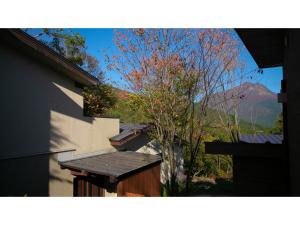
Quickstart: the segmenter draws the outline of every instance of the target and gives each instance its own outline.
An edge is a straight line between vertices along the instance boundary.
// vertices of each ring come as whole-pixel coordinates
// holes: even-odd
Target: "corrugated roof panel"
[[[244,135],[240,135],[240,140],[241,142],[252,143],[265,143],[278,144],[282,144],[283,139],[283,135],[273,135],[257,134],[253,135],[243,134]]]

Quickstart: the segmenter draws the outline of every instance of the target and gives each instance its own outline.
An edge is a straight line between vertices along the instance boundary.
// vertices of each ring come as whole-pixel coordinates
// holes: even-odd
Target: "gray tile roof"
[[[120,141],[130,136],[135,134],[136,131],[139,131],[144,129],[148,127],[148,125],[135,123],[120,123],[120,128],[121,132],[117,135],[114,136],[110,138],[110,141]]]
[[[133,123],[120,123],[120,129],[123,130],[139,130],[144,129],[148,127],[149,126],[145,124]]]
[[[117,178],[131,173],[135,171],[143,168],[147,166],[161,162],[161,157],[157,155],[153,155],[134,152],[114,152],[74,160],[61,163],[61,167],[62,166],[69,169],[80,170],[99,175],[110,176]]]
[[[258,134],[254,135],[242,134],[244,135],[240,135],[240,140],[241,142],[252,143],[268,143],[268,142],[272,144],[282,144],[283,136],[284,135],[270,135]]]
[[[125,130],[121,132],[121,133],[110,138],[110,141],[120,141],[134,134],[136,132],[129,130]]]

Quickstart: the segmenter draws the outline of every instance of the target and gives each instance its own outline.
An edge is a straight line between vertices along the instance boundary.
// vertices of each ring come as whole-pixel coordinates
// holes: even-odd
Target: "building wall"
[[[0,121],[1,126],[0,135],[1,139],[0,162],[0,169],[5,172],[0,175],[1,182],[0,195],[44,195],[59,196],[72,195],[72,177],[67,170],[61,170],[57,162],[58,152],[63,152],[74,148],[76,154],[112,148],[108,138],[119,133],[119,119],[83,117],[83,100],[80,89],[75,87],[74,81],[35,59],[1,42],[0,47],[0,56],[1,82],[0,97],[2,102]],[[42,192],[36,187],[43,186]],[[31,181],[25,185],[27,179]],[[24,192],[22,186],[26,187]]]
[[[79,197],[117,197],[116,188],[116,184],[109,184],[109,183],[106,177],[100,177],[80,176],[76,176],[74,179],[74,196]]]
[[[153,166],[133,174],[130,176],[123,179],[118,183],[117,188],[117,195],[120,196],[125,196],[132,197],[136,196],[136,197],[140,196],[159,197],[160,195],[160,166],[159,164],[154,166]]]
[[[287,139],[288,143],[290,166],[290,185],[291,195],[300,196],[300,155],[299,143],[300,125],[300,69],[299,65],[300,59],[300,29],[289,29],[287,37],[287,45],[285,49],[284,56],[284,79],[286,79],[287,99],[287,130],[288,134]]]

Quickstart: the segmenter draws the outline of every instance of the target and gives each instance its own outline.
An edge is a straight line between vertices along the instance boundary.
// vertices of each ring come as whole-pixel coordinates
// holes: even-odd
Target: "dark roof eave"
[[[259,68],[263,68],[263,65],[259,65],[261,64],[258,62],[257,63],[257,59],[253,57],[252,49],[249,48],[247,44],[247,42],[244,38],[242,34],[241,36],[240,29],[235,29],[236,32],[244,45],[252,57],[255,62],[258,66]]]
[[[248,29],[238,28],[240,29],[235,29],[238,35],[260,69],[261,68],[266,68],[282,66],[283,62],[283,42],[285,34],[285,29]]]

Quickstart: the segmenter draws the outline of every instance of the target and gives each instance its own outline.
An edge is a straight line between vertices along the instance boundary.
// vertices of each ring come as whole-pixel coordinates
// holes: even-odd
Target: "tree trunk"
[[[190,169],[188,169],[187,177],[186,178],[185,191],[185,195],[188,196],[189,196],[189,190],[190,186],[191,174]]]
[[[193,166],[194,161],[193,158],[192,153],[191,153],[189,166],[188,168],[186,180],[185,189],[185,195],[188,196],[190,191],[190,187],[191,177]]]

